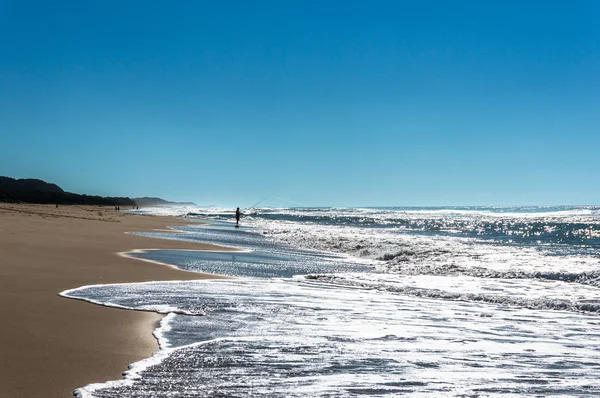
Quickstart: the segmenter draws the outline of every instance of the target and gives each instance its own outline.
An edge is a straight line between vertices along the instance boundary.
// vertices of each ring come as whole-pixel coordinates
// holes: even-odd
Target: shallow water
[[[386,396],[455,396],[459,397],[524,396],[599,396],[600,365],[600,288],[599,216],[597,208],[568,208],[468,209],[267,209],[242,219],[245,228],[235,229],[229,222],[180,228],[184,234],[149,233],[143,235],[225,244],[254,252],[240,254],[185,251],[152,251],[132,254],[139,258],[170,263],[186,269],[245,277],[241,279],[92,286],[68,291],[64,295],[107,305],[169,314],[156,333],[162,349],[154,358],[136,364],[125,381],[88,386],[77,391],[81,396],[108,397],[320,396],[325,397]],[[230,215],[212,209],[197,209],[192,213],[224,218]]]
[[[291,277],[295,275],[325,272],[330,273],[353,272],[370,272],[373,268],[351,262],[341,257],[335,257],[316,254],[310,255],[292,251],[288,252],[267,251],[259,250],[251,252],[204,252],[165,250],[152,250],[130,253],[132,257],[172,264],[182,269],[204,273],[223,274],[233,276],[270,278],[281,277]]]

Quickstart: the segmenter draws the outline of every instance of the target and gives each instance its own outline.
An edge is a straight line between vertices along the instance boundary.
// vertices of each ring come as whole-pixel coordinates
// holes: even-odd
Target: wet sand
[[[148,231],[183,224],[183,220],[171,217],[146,216],[115,212],[113,208],[86,206],[15,205],[0,203],[0,345],[0,397],[71,397],[74,389],[95,382],[120,379],[128,364],[150,356],[158,347],[151,333],[160,318],[158,314],[114,309],[59,297],[58,293],[67,289],[93,284],[163,280],[181,280],[211,278],[218,276],[184,271],[161,265],[120,256],[116,253],[139,249],[229,249],[208,244],[163,240],[126,234],[130,231]]]

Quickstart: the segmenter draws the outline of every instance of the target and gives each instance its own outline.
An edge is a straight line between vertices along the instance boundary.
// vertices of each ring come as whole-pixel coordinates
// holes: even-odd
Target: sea
[[[186,270],[236,276],[232,279],[138,283],[85,286],[62,292],[62,296],[112,307],[166,314],[154,333],[161,349],[150,358],[131,364],[123,379],[82,386],[74,394],[86,398],[155,397],[159,398],[228,397],[600,397],[600,206],[316,208],[257,208],[245,210],[239,229],[234,224],[234,208],[165,206],[139,210],[147,214],[184,216],[190,224],[167,231],[132,233],[162,239],[208,242],[238,248],[239,252],[156,250],[134,251],[129,256],[170,264]]]

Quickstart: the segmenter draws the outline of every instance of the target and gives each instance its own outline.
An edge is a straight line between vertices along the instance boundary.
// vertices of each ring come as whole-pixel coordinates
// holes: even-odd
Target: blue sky
[[[108,1],[0,1],[0,175],[42,178],[73,192],[108,195],[151,196],[209,204],[246,207],[271,194],[313,206],[422,205],[600,204],[600,1],[290,1],[224,2]],[[270,199],[273,206],[286,204]]]

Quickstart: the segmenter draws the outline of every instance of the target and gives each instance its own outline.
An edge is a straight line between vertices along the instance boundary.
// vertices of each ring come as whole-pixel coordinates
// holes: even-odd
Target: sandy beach
[[[151,331],[160,319],[158,314],[113,309],[59,297],[58,293],[67,289],[92,284],[212,278],[217,276],[183,271],[162,265],[119,256],[117,253],[138,249],[228,249],[208,244],[155,239],[126,234],[131,231],[150,231],[184,223],[181,219],[170,217],[141,216],[116,211],[112,208],[85,206],[14,205],[1,203],[0,208],[0,316],[2,320],[0,331],[0,397],[70,397],[75,388],[95,382],[120,379],[128,364],[149,356],[158,348]]]

